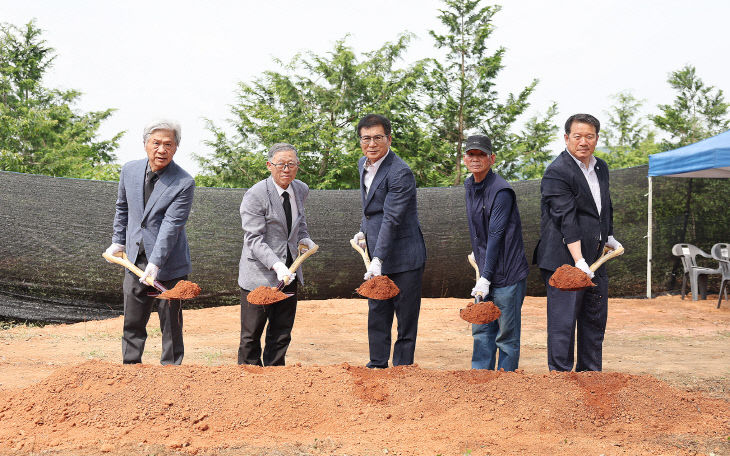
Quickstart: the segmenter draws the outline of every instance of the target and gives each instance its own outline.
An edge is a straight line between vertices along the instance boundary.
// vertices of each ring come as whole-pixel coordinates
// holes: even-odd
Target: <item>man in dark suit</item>
[[[315,246],[308,233],[304,205],[310,189],[304,182],[295,179],[299,164],[296,148],[292,144],[276,143],[269,149],[267,167],[271,176],[255,184],[244,195],[240,208],[243,231],[243,245],[239,268],[238,284],[241,288],[241,332],[237,363],[268,366],[285,364],[285,356],[290,343],[297,305],[297,278],[303,283],[301,267],[296,273],[291,273],[289,269],[298,251],[303,252]],[[260,286],[277,286],[278,282],[286,279],[292,281],[282,289],[284,293],[293,293],[289,298],[265,306],[252,304],[247,299],[250,291]],[[268,320],[262,359],[261,337]]]
[[[399,288],[400,292],[396,297],[384,300],[369,299],[368,330],[370,361],[367,366],[371,368],[387,368],[389,362],[391,347],[391,331],[394,314],[397,318],[397,339],[393,347],[393,366],[413,364],[421,297],[422,278],[426,256],[425,244],[418,219],[415,178],[407,164],[390,150],[391,139],[391,123],[385,116],[371,114],[362,118],[356,128],[364,156],[358,162],[363,213],[360,230],[353,239],[361,245],[365,243],[372,262],[364,277],[365,280],[385,273]]]
[[[590,114],[575,114],[566,121],[564,138],[567,147],[546,169],[541,184],[541,235],[533,260],[539,265],[547,290],[548,367],[552,371],[572,371],[574,362],[575,331],[577,326],[577,356],[576,371],[602,371],[602,347],[607,319],[608,279],[604,265],[593,274],[588,267],[601,255],[604,245],[614,249],[621,245],[613,236],[613,213],[609,187],[609,171],[605,162],[594,155],[601,123]],[[578,291],[562,291],[549,285],[549,280],[554,271],[563,264],[573,264],[587,274],[597,286]]]
[[[147,335],[146,328],[153,304],[157,304],[162,336],[161,364],[181,364],[184,353],[182,327],[182,314],[180,300],[159,300],[147,295],[155,290],[144,282],[147,277],[158,280],[167,288],[171,288],[191,272],[191,262],[185,227],[192,206],[195,183],[190,175],[172,161],[180,142],[181,130],[178,123],[166,119],[150,123],[144,130],[143,140],[147,158],[130,162],[124,165],[120,173],[116,210],[113,227],[112,245],[106,251],[111,255],[124,250],[130,260],[145,272],[140,280],[130,271],[126,271],[123,287],[124,295],[124,322],[122,342],[123,362],[127,364],[141,362]]]

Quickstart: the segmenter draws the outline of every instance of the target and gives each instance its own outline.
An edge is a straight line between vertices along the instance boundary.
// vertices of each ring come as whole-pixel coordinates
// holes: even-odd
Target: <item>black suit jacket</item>
[[[613,235],[613,212],[609,189],[609,171],[606,163],[598,157],[595,169],[599,183],[602,209],[599,214],[586,179],[578,165],[568,151],[564,150],[547,168],[541,182],[541,236],[533,257],[533,262],[538,264],[540,268],[553,271],[564,264],[574,265],[574,261],[566,245],[580,239],[582,253],[589,266],[598,258],[609,235]],[[604,275],[606,270],[602,266],[595,274]]]

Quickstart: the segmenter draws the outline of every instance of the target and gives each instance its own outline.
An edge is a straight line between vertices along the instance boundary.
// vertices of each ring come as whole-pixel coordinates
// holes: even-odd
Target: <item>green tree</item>
[[[197,157],[204,174],[197,178],[199,184],[232,187],[249,187],[268,174],[265,167],[267,147],[276,142],[290,142],[298,148],[301,163],[298,176],[314,188],[344,189],[358,187],[357,160],[361,155],[355,129],[360,118],[369,112],[387,115],[393,123],[393,150],[406,160],[418,161],[419,146],[426,142],[420,127],[422,123],[417,94],[424,70],[422,61],[404,69],[396,66],[412,36],[405,33],[396,40],[359,58],[343,40],[336,42],[334,49],[325,55],[318,55],[311,52],[295,56],[288,65],[277,60],[283,71],[268,71],[251,83],[239,83],[237,104],[232,107],[233,118],[229,123],[236,133],[229,135],[210,121],[208,128],[215,138],[206,143],[215,149],[211,157]]]
[[[662,114],[653,116],[652,120],[657,127],[669,134],[670,139],[662,142],[662,147],[665,151],[691,144],[706,138],[720,133],[730,128],[730,121],[728,117],[729,104],[725,101],[723,91],[707,85],[697,76],[695,66],[687,65],[681,69],[670,74],[667,82],[678,92],[672,105],[663,104],[658,106]]]
[[[458,185],[463,181],[464,169],[462,164],[463,146],[468,131],[479,131],[489,136],[497,153],[497,165],[502,164],[499,171],[506,172],[505,178],[516,178],[519,174],[516,170],[522,158],[519,153],[531,148],[525,144],[520,148],[516,147],[521,137],[511,132],[512,126],[529,106],[528,99],[539,81],[534,80],[517,95],[509,94],[504,102],[499,101],[500,97],[495,87],[495,80],[503,67],[502,60],[506,49],[499,47],[493,52],[488,51],[488,41],[494,29],[493,17],[501,8],[497,6],[480,6],[481,0],[444,0],[446,8],[440,11],[439,19],[446,29],[446,34],[439,34],[432,30],[430,34],[435,39],[437,47],[446,51],[444,60],[434,59],[426,84],[428,100],[425,111],[432,120],[434,135],[432,141],[440,152],[442,160],[448,160],[444,170],[451,172],[451,184]]]
[[[608,121],[604,123],[600,135],[603,139],[606,149],[602,151],[597,151],[596,155],[605,160],[611,169],[616,169],[648,164],[648,155],[661,151],[660,147],[656,142],[654,133],[639,114],[645,100],[636,99],[630,92],[621,92],[611,96],[617,101],[608,113]]]
[[[516,156],[520,157],[519,161],[502,161],[498,169],[499,174],[508,179],[537,179],[542,178],[546,167],[551,160],[553,151],[548,148],[560,128],[555,124],[554,119],[557,114],[557,104],[553,103],[548,109],[544,117],[535,116],[529,119],[515,141],[513,149]]]
[[[48,89],[42,85],[43,76],[51,66],[54,59],[54,50],[41,39],[42,30],[32,20],[22,28],[9,24],[0,24],[0,169],[19,172],[83,178],[116,179],[120,168],[114,162],[114,152],[123,133],[119,133],[110,140],[96,141],[97,132],[102,122],[112,114],[113,110],[84,113],[74,110],[72,106],[82,94],[77,91]]]

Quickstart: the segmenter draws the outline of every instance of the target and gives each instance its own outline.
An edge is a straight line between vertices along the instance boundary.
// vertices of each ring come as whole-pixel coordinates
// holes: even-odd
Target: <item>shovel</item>
[[[595,285],[588,276],[588,275],[576,267],[565,264],[556,270],[549,280],[550,285],[563,291],[578,291]],[[622,246],[617,249],[611,249],[608,247],[604,247],[602,256],[595,261],[589,268],[593,273],[604,263],[610,259],[619,256],[623,254],[625,250]]]
[[[389,278],[386,276],[382,275],[380,276],[376,276],[362,283],[356,291],[360,295],[368,298],[381,300],[388,299],[395,297],[400,291],[395,283]],[[353,238],[350,241],[351,246],[362,256],[366,269],[369,269],[370,265],[370,260],[366,251],[358,245],[358,244]]]
[[[495,306],[493,302],[489,301],[485,302],[483,300],[485,297],[478,294],[474,298],[474,302],[469,304],[467,307],[460,310],[460,317],[467,322],[474,324],[484,324],[489,323],[499,318],[501,312],[499,308]],[[476,275],[474,280],[478,281],[480,277],[479,270],[472,252],[467,257],[469,262],[475,270]]]
[[[291,282],[288,277],[284,280],[280,281],[276,287],[272,287],[262,286],[258,287],[249,293],[247,297],[248,302],[255,305],[269,305],[287,298],[293,296],[293,293],[283,293],[281,290]],[[299,255],[289,268],[290,273],[295,273],[304,260],[317,251],[320,246],[315,245],[304,253],[300,252],[304,245],[299,245]]]
[[[189,299],[198,295],[200,291],[200,287],[198,285],[188,281],[179,281],[173,288],[169,290],[158,281],[153,279],[148,276],[145,280],[145,283],[153,287],[161,293],[149,295],[161,299]],[[118,252],[112,256],[105,252],[101,255],[107,260],[120,265],[128,269],[139,277],[143,276],[144,272],[129,260],[125,252]],[[192,287],[192,293],[184,293],[183,289]]]

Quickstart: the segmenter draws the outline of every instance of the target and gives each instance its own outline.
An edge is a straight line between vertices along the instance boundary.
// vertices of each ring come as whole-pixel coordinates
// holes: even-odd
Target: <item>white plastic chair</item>
[[[720,308],[723,292],[724,291],[726,301],[728,301],[728,288],[730,288],[730,244],[726,243],[716,243],[711,250],[711,256],[715,259],[719,261],[721,272],[722,270],[722,276],[717,307]]]
[[[672,249],[673,254],[680,257],[684,268],[681,296],[684,300],[686,285],[686,278],[689,277],[692,296],[693,301],[698,300],[699,295],[698,291],[699,287],[698,281],[700,275],[707,275],[722,274],[720,267],[716,268],[710,268],[698,266],[696,260],[696,256],[699,255],[703,257],[712,259],[713,257],[692,244],[686,244],[675,244]],[[706,299],[706,291],[703,286],[702,294],[704,299]]]

